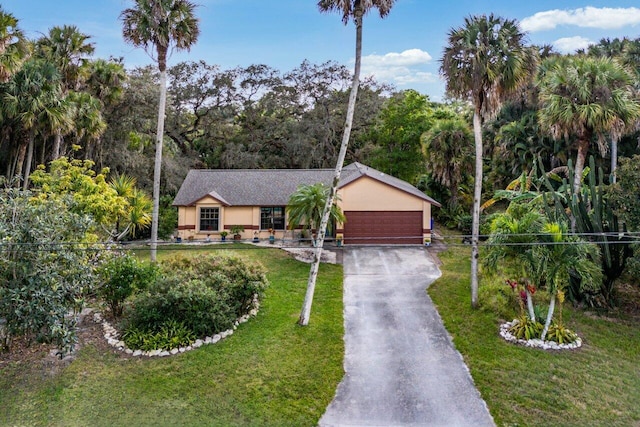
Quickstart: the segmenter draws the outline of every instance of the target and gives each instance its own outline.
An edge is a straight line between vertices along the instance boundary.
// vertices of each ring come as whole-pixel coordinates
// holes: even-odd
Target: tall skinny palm
[[[342,20],[345,25],[353,18],[356,28],[356,42],[354,71],[343,135],[340,149],[336,163],[333,181],[323,213],[318,232],[317,245],[313,262],[311,266],[306,292],[299,320],[300,325],[308,325],[320,261],[325,235],[331,212],[331,207],[335,202],[338,185],[349,141],[358,91],[361,65],[362,39],[362,30],[363,16],[373,8],[377,8],[381,18],[387,16],[396,0],[319,0],[318,5],[321,12],[328,12],[337,11],[342,14]]]
[[[474,308],[478,303],[478,258],[479,222],[482,185],[483,159],[482,124],[488,118],[496,114],[505,96],[525,81],[530,64],[535,57],[532,50],[524,47],[524,36],[515,21],[496,17],[492,14],[488,17],[484,15],[465,18],[465,26],[450,30],[447,43],[441,60],[440,73],[445,77],[447,94],[471,101],[474,108],[473,122],[475,146],[475,176],[472,235],[471,280],[471,303]]]
[[[135,7],[126,9],[121,13],[120,17],[123,23],[123,36],[126,41],[137,47],[143,47],[148,54],[157,62],[160,73],[160,96],[158,112],[156,143],[156,152],[154,168],[152,227],[151,236],[151,261],[156,262],[159,210],[160,187],[165,111],[166,102],[167,58],[172,49],[179,50],[188,50],[196,42],[199,35],[198,20],[194,13],[195,5],[187,0],[134,0]]]
[[[597,140],[601,153],[605,153],[607,148],[607,137],[611,138],[614,142],[633,129],[640,118],[640,103],[635,96],[633,73],[617,62],[609,58],[573,57],[562,57],[547,59],[542,65],[539,77],[540,99],[542,106],[538,113],[538,119],[542,127],[550,130],[553,138],[572,136],[576,138],[576,147],[577,151],[573,186],[574,192],[578,192],[587,155],[593,138]]]

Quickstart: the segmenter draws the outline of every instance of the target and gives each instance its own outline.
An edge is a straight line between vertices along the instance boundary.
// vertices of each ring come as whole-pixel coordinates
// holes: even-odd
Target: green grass
[[[225,245],[224,249],[251,260],[261,262],[267,269],[270,282],[258,316],[239,327],[235,334],[219,343],[169,358],[126,358],[110,353],[99,352],[95,346],[84,347],[76,360],[60,373],[53,376],[44,375],[42,367],[28,367],[13,363],[5,368],[0,377],[0,425],[83,426],[147,425],[160,426],[200,425],[223,426],[308,426],[315,425],[334,395],[336,387],[343,374],[342,270],[340,266],[322,265],[316,291],[310,325],[302,328],[296,324],[302,303],[309,267],[274,249],[258,249],[244,250],[246,246]],[[185,253],[184,247],[175,247],[159,253],[159,259],[177,251]],[[211,251],[215,247],[207,246],[204,250]],[[142,251],[140,257],[148,256],[146,251]]]
[[[583,337],[583,347],[575,351],[553,352],[526,348],[507,343],[498,336],[499,318],[491,312],[470,309],[469,247],[454,247],[439,255],[443,262],[441,278],[429,288],[429,293],[435,303],[454,342],[470,369],[471,373],[497,424],[503,426],[640,426],[640,328],[640,324],[620,318],[598,317],[564,306],[564,319],[567,326]]]

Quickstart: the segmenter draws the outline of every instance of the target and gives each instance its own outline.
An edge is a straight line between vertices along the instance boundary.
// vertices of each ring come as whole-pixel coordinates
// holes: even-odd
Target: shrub
[[[261,296],[267,284],[263,268],[258,265],[248,265],[239,258],[208,255],[200,258],[178,256],[164,262],[160,266],[162,277],[145,292],[135,296],[124,324],[132,342],[152,342],[151,336],[161,333],[164,326],[168,320],[182,325],[196,336],[212,335],[232,327],[237,318],[247,313],[254,307],[254,295]]]
[[[558,322],[553,322],[550,326],[546,336],[546,340],[550,341],[554,341],[560,344],[574,343],[578,337],[576,333],[565,327],[562,323]]]
[[[98,288],[98,294],[107,304],[115,317],[121,316],[123,302],[137,290],[145,290],[156,278],[157,268],[151,264],[145,264],[130,255],[126,253],[121,253],[106,261],[98,270],[102,282]]]
[[[524,313],[517,318],[517,322],[507,330],[514,336],[519,339],[528,340],[538,338],[540,338],[541,334],[543,330],[543,324],[537,321],[533,321]]]
[[[203,336],[215,333],[232,327],[236,317],[228,302],[228,296],[224,294],[224,289],[214,289],[205,285],[202,281],[194,279],[186,282],[177,282],[170,279],[163,279],[157,286],[153,286],[150,291],[139,295],[134,299],[132,312],[128,317],[127,328],[132,328],[147,332],[159,332],[166,321],[171,320],[182,323],[197,336]]]
[[[4,346],[9,347],[13,336],[23,336],[29,342],[35,339],[56,344],[62,354],[72,349],[75,343],[76,313],[81,309],[84,299],[93,287],[95,278],[93,264],[95,252],[87,241],[88,232],[93,224],[90,218],[73,212],[72,203],[69,197],[53,199],[34,200],[31,193],[9,188],[0,191],[0,319],[6,319]]]
[[[161,267],[166,277],[172,277],[176,281],[195,279],[202,281],[204,285],[216,289],[220,288],[225,290],[236,317],[244,315],[252,309],[254,295],[261,297],[267,285],[267,281],[264,270],[259,264],[255,265],[246,264],[242,259],[235,257],[211,255],[197,258],[178,256],[164,262]]]
[[[169,320],[161,324],[159,330],[156,332],[144,330],[131,326],[123,332],[123,340],[129,349],[148,351],[158,349],[169,350],[175,348],[187,346],[191,344],[195,341],[195,335],[187,326],[174,320]]]

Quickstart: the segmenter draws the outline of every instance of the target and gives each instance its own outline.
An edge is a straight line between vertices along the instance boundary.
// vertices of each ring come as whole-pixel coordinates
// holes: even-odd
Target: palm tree
[[[151,218],[152,202],[148,196],[136,187],[136,179],[126,175],[120,174],[113,177],[108,185],[116,192],[118,196],[124,199],[128,204],[123,215],[118,214],[116,219],[115,230],[112,236],[117,242],[129,234],[135,237],[138,231],[148,227],[151,223]],[[121,226],[124,226],[124,231],[120,230]]]
[[[563,223],[549,223],[543,226],[541,239],[544,244],[535,246],[531,252],[536,264],[535,279],[539,282],[544,282],[551,299],[541,339],[544,340],[554,314],[557,291],[563,291],[569,284],[572,275],[580,278],[582,288],[597,289],[602,283],[602,272],[600,268],[600,254],[596,245],[582,241],[578,238],[567,234],[567,226]]]
[[[453,209],[458,205],[459,197],[459,188],[466,178],[472,172],[473,166],[472,133],[466,121],[458,117],[437,120],[428,132],[422,136],[423,149],[432,177],[441,184],[450,189],[451,195],[449,204]]]
[[[170,49],[187,50],[196,42],[199,35],[198,20],[194,14],[195,5],[187,0],[134,0],[135,7],[126,9],[121,13],[120,17],[123,23],[123,36],[126,41],[137,47],[143,47],[150,56],[154,55],[160,72],[160,97],[158,111],[156,142],[156,152],[154,168],[152,228],[151,235],[151,260],[155,263],[157,246],[160,187],[165,110],[166,100],[167,60]]]
[[[549,129],[552,136],[556,139],[574,137],[577,151],[573,187],[575,193],[579,191],[586,159],[592,139],[596,139],[602,155],[607,151],[607,136],[615,142],[635,127],[640,117],[640,103],[634,95],[634,81],[632,73],[616,61],[605,57],[580,57],[561,57],[548,59],[542,65],[539,77],[540,99],[542,106],[539,111],[538,119],[543,129]]]
[[[516,272],[523,278],[528,279],[536,275],[536,258],[532,256],[532,249],[539,239],[539,235],[547,219],[530,204],[511,202],[505,213],[497,215],[491,224],[491,232],[488,242],[488,249],[483,264],[489,271],[496,271],[505,265],[504,260],[511,260],[520,269]],[[525,287],[527,298],[527,306],[530,319],[535,322],[535,315],[530,288]]]
[[[37,42],[37,48],[41,56],[53,63],[58,69],[61,75],[65,91],[70,90],[79,90],[88,75],[88,70],[89,58],[94,52],[94,44],[87,41],[92,37],[83,33],[75,26],[64,25],[63,27],[55,26],[50,29],[48,36],[41,37]]]
[[[22,136],[18,149],[15,176],[22,176],[24,167],[24,174],[23,187],[27,189],[36,136],[39,133],[43,133],[41,127],[43,123],[51,122],[59,113],[58,104],[61,97],[61,89],[59,75],[54,66],[41,60],[31,59],[23,67],[8,83],[3,94],[3,109],[8,119],[20,127]],[[59,122],[63,122],[62,117]]]
[[[318,0],[319,11],[324,12],[337,11],[342,14],[342,20],[345,25],[353,18],[356,29],[356,39],[354,72],[347,110],[343,135],[332,184],[326,203],[318,230],[318,237],[314,260],[311,266],[308,282],[302,309],[299,320],[300,325],[308,325],[316,282],[325,235],[331,212],[331,207],[335,202],[338,185],[349,141],[355,108],[359,83],[361,64],[363,16],[373,8],[377,8],[381,18],[387,17],[396,0]]]
[[[85,143],[85,159],[90,159],[92,156],[93,147],[98,144],[102,135],[106,129],[107,125],[103,118],[101,111],[102,107],[102,103],[97,98],[86,92],[79,92],[71,91],[68,97],[74,106],[75,115],[74,120],[75,126],[73,130],[76,137],[76,142],[79,146],[83,140]]]
[[[530,62],[534,60],[534,51],[524,47],[524,35],[514,20],[508,20],[492,15],[466,17],[464,27],[451,29],[441,62],[440,73],[446,78],[446,91],[450,95],[471,101],[474,108],[473,123],[475,146],[475,176],[472,235],[471,280],[471,300],[473,308],[477,306],[478,290],[478,248],[480,205],[482,193],[482,175],[483,161],[482,124],[486,119],[495,115],[506,94],[516,88],[525,81]]]
[[[30,49],[28,41],[25,38],[23,33],[18,27],[18,21],[12,14],[4,12],[0,5],[0,83],[5,83],[19,70],[30,55]]]
[[[101,101],[104,106],[109,106],[114,104],[122,98],[123,92],[123,85],[126,80],[127,76],[124,66],[121,61],[98,59],[90,63],[90,73],[86,81],[86,91],[90,93]]]
[[[321,183],[317,184],[300,186],[291,196],[287,204],[287,210],[289,222],[289,228],[292,229],[302,224],[307,228],[316,231],[321,222],[323,211],[330,191]],[[330,222],[345,222],[345,217],[341,209],[337,204],[333,204],[331,209]]]

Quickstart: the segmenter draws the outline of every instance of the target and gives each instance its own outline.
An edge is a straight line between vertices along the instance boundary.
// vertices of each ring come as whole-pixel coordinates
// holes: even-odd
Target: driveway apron
[[[493,426],[494,422],[476,388],[460,354],[455,349],[438,313],[425,289],[441,274],[427,251],[421,247],[358,247],[345,249],[344,258],[345,376],[339,385],[335,396],[319,423],[322,427],[353,426]]]

